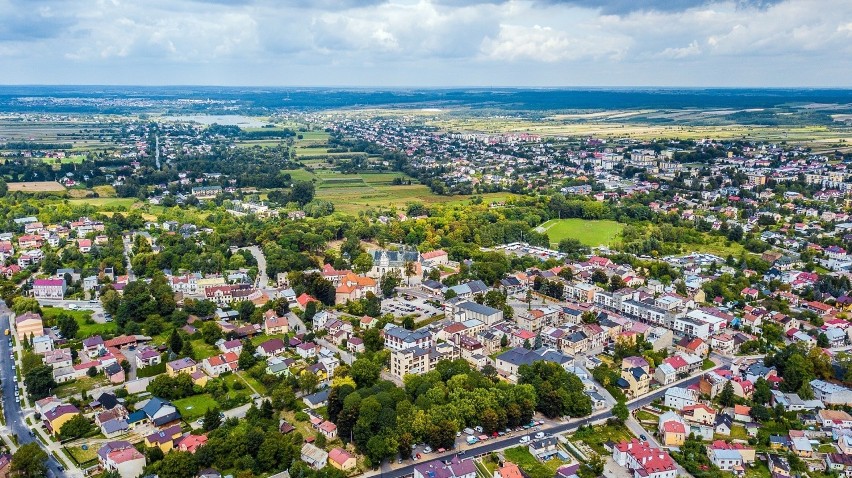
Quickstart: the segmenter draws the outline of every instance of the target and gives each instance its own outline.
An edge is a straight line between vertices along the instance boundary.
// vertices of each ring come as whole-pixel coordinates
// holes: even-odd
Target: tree
[[[771,388],[768,381],[764,377],[760,377],[756,380],[752,400],[758,404],[769,404],[772,397]]]
[[[384,345],[384,340],[381,335],[379,329],[374,327],[367,330],[363,335],[365,351],[373,353],[378,351],[382,349]]]
[[[92,366],[91,368],[90,366],[86,373],[88,377],[95,377],[98,373],[98,371],[96,367]]]
[[[242,370],[248,370],[256,364],[257,360],[252,352],[252,348],[250,344],[246,343],[243,347],[239,356],[238,361],[238,367]]]
[[[732,383],[728,380],[719,395],[719,403],[724,406],[727,407],[733,406],[735,403],[735,397]]]
[[[52,391],[57,385],[53,377],[53,367],[44,365],[35,368],[25,375],[25,384],[29,393],[34,400],[39,400],[50,395]]]
[[[629,410],[625,404],[624,400],[619,400],[617,404],[613,407],[612,412],[613,416],[623,423],[628,419],[629,415]]]
[[[501,348],[503,348],[507,347],[509,342],[506,334],[503,334],[501,338],[500,343]]]
[[[183,347],[183,340],[178,331],[178,329],[174,329],[171,334],[169,341],[171,351],[176,354],[179,354]]]
[[[361,253],[352,261],[353,271],[359,274],[365,274],[371,270],[373,266],[373,259],[371,255],[367,253]]]
[[[176,451],[172,450],[160,461],[151,467],[160,478],[191,478],[197,475],[198,470],[198,466],[196,461],[194,455],[188,452]]]
[[[591,278],[594,283],[607,284],[607,276],[605,272],[601,269],[595,269],[592,273]]]
[[[313,183],[309,181],[297,181],[293,184],[290,196],[291,200],[298,203],[300,207],[301,207],[310,202],[314,199],[315,187]]]
[[[829,340],[826,334],[821,332],[818,336],[817,339],[817,346],[823,348],[828,348],[830,344],[829,345]]]
[[[414,261],[406,261],[403,268],[403,272],[406,278],[407,285],[410,286],[410,277],[416,274],[416,267]]]
[[[380,281],[380,286],[382,293],[385,297],[391,297],[396,287],[400,286],[401,280],[398,271],[392,270],[383,276]]]
[[[359,358],[352,363],[350,371],[350,375],[355,382],[359,389],[372,386],[378,380],[381,371],[379,366],[370,360],[365,358]]]
[[[626,284],[622,278],[619,275],[615,274],[610,278],[609,285],[609,291],[614,292],[623,288],[626,287]]]
[[[21,315],[27,312],[41,313],[41,308],[38,302],[35,298],[29,297],[19,296],[12,299],[12,309],[16,315]]]
[[[78,414],[63,424],[60,429],[60,435],[63,440],[78,438],[85,436],[94,430],[94,424],[81,414]]]
[[[314,301],[308,301],[305,307],[302,317],[303,321],[307,323],[311,321],[316,314],[317,310],[317,303]]]
[[[298,379],[299,387],[302,391],[309,394],[314,392],[316,388],[319,383],[319,379],[317,375],[305,369],[300,375]]]
[[[247,300],[238,302],[236,309],[239,314],[239,319],[243,321],[249,321],[256,308],[253,302]]]
[[[208,408],[204,415],[203,420],[203,427],[204,431],[211,431],[216,429],[220,427],[221,423],[220,413],[219,409],[215,407],[210,407],[212,408]]]
[[[213,345],[223,336],[221,328],[213,321],[207,321],[202,324],[201,329],[201,334],[204,341],[206,343],[209,345]]]
[[[60,314],[57,320],[57,325],[62,336],[63,337],[68,340],[73,340],[76,336],[79,329],[79,325],[76,320],[72,317],[68,315],[64,314]]]
[[[19,447],[12,457],[11,464],[11,469],[15,476],[21,478],[41,478],[47,475],[47,468],[46,463],[48,456],[35,441]]]

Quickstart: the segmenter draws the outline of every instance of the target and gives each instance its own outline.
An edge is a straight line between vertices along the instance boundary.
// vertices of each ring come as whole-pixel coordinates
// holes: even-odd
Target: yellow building
[[[684,444],[686,437],[686,428],[684,424],[674,420],[670,420],[662,424],[663,446],[680,446]]]
[[[62,426],[76,416],[80,414],[80,411],[72,405],[68,404],[62,404],[50,410],[43,415],[43,418],[47,424],[50,431],[55,435],[59,434]]]
[[[150,448],[157,447],[161,449],[165,453],[173,449],[175,440],[183,435],[180,425],[174,425],[165,429],[157,431],[145,437],[145,446]]]
[[[650,388],[650,376],[646,371],[639,367],[633,367],[633,368],[622,370],[621,377],[616,384],[622,389],[628,398],[635,398],[648,393]]]
[[[197,364],[192,358],[182,358],[167,363],[166,370],[168,377],[174,377],[181,373],[186,373],[191,375],[197,371]]]
[[[27,312],[15,318],[15,330],[18,340],[22,342],[25,338],[36,337],[44,336],[44,327],[42,317],[38,314],[31,312]]]
[[[335,468],[340,470],[347,471],[355,468],[356,464],[356,460],[355,457],[341,448],[333,448],[328,455],[328,463]]]

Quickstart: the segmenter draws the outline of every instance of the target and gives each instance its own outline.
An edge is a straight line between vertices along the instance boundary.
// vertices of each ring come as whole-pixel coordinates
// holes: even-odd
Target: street
[[[256,260],[258,269],[258,274],[256,280],[255,286],[263,290],[269,289],[269,279],[267,275],[266,259],[261,249],[257,246],[251,246],[249,247],[241,248],[241,250],[248,250]]]
[[[12,350],[8,343],[11,335],[0,338],[0,380],[2,380],[3,409],[7,431],[17,436],[19,446],[35,441],[48,453],[48,476],[57,477],[70,477],[71,475],[63,471],[64,470],[43,444],[30,434],[30,430],[25,421],[25,414],[20,404],[15,398],[15,386],[16,378],[12,366],[12,360],[10,356]],[[4,303],[0,301],[0,327],[4,330],[10,327],[9,321],[12,313]]]

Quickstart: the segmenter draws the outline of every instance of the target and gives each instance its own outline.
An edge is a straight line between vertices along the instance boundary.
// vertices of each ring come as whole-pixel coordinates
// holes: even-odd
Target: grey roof
[[[471,301],[461,303],[456,306],[458,309],[467,310],[475,313],[489,316],[491,315],[498,314],[500,311],[491,307]]]
[[[128,424],[126,420],[122,419],[114,419],[103,423],[101,427],[105,434],[109,434],[121,431],[128,430]]]
[[[328,388],[313,394],[304,397],[304,400],[312,404],[319,404],[324,402],[328,400],[329,393],[330,389]]]
[[[542,348],[537,350],[529,350],[522,347],[516,347],[505,352],[497,357],[499,359],[517,366],[524,365],[529,365],[538,361],[548,361],[562,365],[573,362],[573,357],[567,355],[553,349]]]

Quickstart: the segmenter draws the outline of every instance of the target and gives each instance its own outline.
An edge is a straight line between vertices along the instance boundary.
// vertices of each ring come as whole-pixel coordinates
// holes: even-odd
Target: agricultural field
[[[585,245],[595,247],[595,246],[612,245],[621,232],[624,226],[614,221],[608,220],[588,220],[572,218],[570,219],[553,219],[546,222],[539,226],[539,231],[546,232],[553,245],[558,244],[562,239],[571,238],[576,239]]]
[[[119,208],[130,209],[140,201],[136,198],[107,198],[102,197],[98,198],[88,198],[72,199],[68,202],[73,205],[81,205],[85,204],[101,208]]]
[[[313,176],[317,180],[316,197],[333,203],[338,211],[355,214],[368,207],[391,207],[404,208],[408,203],[421,202],[425,204],[466,204],[472,199],[468,196],[437,196],[426,186],[420,184],[402,185],[392,185],[393,179],[399,177],[407,180],[408,178],[400,173],[375,173],[343,174],[317,170]],[[515,195],[508,193],[492,193],[482,195],[484,202],[503,201]]]
[[[49,192],[62,192],[67,191],[65,187],[59,183],[54,181],[32,181],[28,182],[24,182],[8,183],[9,191],[19,191],[28,193]]]

